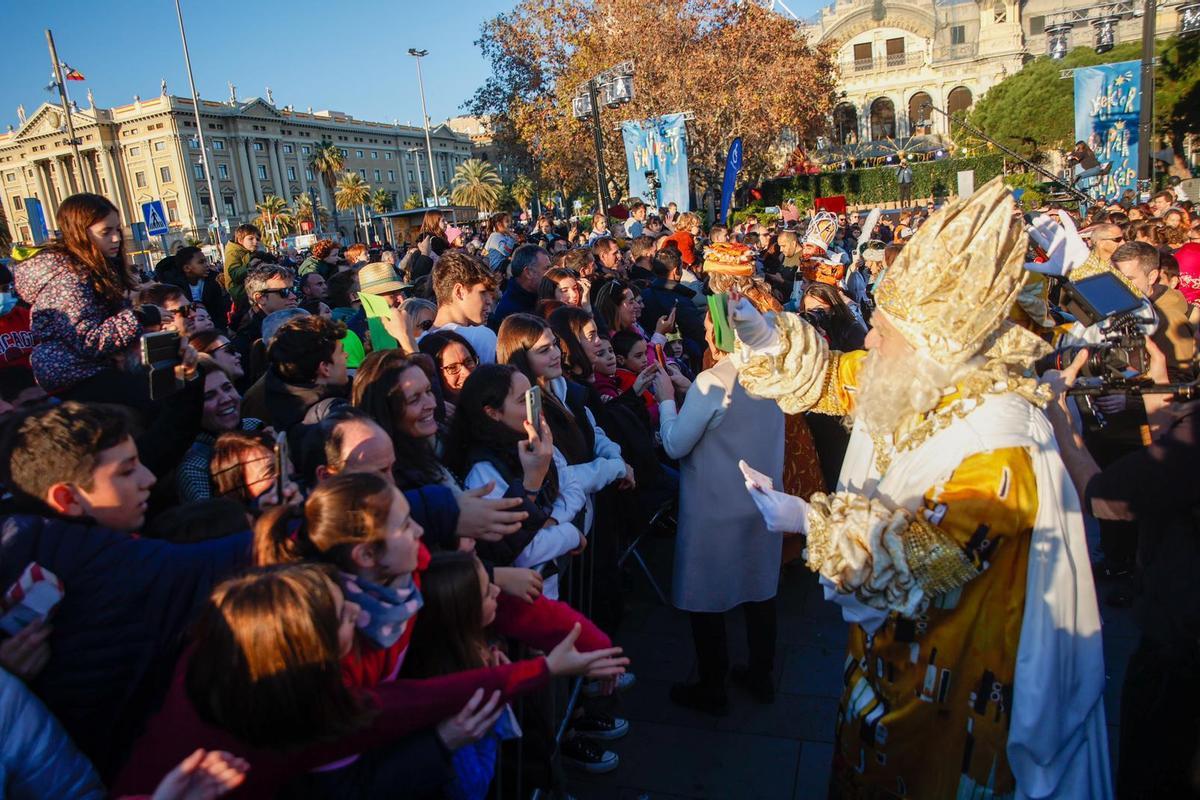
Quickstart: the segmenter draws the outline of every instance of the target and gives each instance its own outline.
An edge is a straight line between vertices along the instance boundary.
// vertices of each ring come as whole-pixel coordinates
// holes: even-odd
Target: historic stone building
[[[63,108],[47,103],[26,117],[20,109],[20,126],[0,136],[0,198],[14,241],[31,243],[35,235],[25,206],[28,198],[40,199],[48,230],[56,229],[55,210],[64,197],[79,191],[96,191],[112,199],[120,210],[123,225],[142,221],[141,203],[161,199],[171,227],[170,242],[189,237],[205,240],[213,205],[201,160],[192,99],[165,93],[113,108],[76,108],[72,114],[82,162],[77,165],[67,140]],[[258,98],[239,100],[232,94],[227,102],[201,100],[201,116],[221,221],[232,227],[256,217],[255,205],[267,195],[279,195],[289,202],[314,186],[324,207],[333,209],[333,201],[322,180],[307,164],[315,147],[328,140],[340,148],[346,170],[358,172],[372,188],[389,191],[398,209],[408,196],[432,193],[423,128],[360,120],[340,111],[301,111]],[[471,139],[441,124],[431,132],[438,187],[446,194],[456,166],[471,156]],[[342,236],[353,238],[351,214],[341,214]]]
[[[1047,53],[1046,27],[1062,23],[1071,24],[1070,46],[1092,46],[1095,38],[1094,23],[1103,15],[1118,14],[1115,43],[1141,39],[1141,20],[1132,14],[1142,5],[1124,0],[1104,5],[1083,0],[960,0],[840,0],[822,10],[811,34],[818,41],[837,41],[841,78],[831,131],[836,142],[882,140],[924,133],[949,134],[947,118],[936,111],[921,110],[927,104],[951,114],[970,107],[984,92],[1032,58]],[[1178,27],[1174,7],[1159,6],[1157,28],[1160,36],[1169,36]]]

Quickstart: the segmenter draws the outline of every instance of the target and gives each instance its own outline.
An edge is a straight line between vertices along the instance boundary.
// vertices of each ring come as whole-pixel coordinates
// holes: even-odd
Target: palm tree
[[[346,171],[338,182],[335,197],[335,204],[338,209],[354,209],[356,227],[359,221],[359,209],[361,209],[365,221],[367,214],[365,205],[371,198],[371,188],[359,173],[351,171]]]
[[[369,202],[373,211],[380,214],[385,213],[392,210],[394,205],[391,193],[382,188],[376,190],[371,196]]]
[[[344,159],[339,148],[328,140],[323,140],[320,145],[315,147],[307,165],[320,177],[322,182],[332,198],[334,194],[339,174],[344,170]],[[333,221],[335,230],[339,227],[336,202],[333,214]]]
[[[312,202],[309,194],[299,194],[294,198],[295,212],[295,217],[298,222],[313,222],[312,207]],[[320,224],[313,224],[313,232],[315,233],[317,229],[328,225],[330,216],[327,208],[318,200],[318,217]]]
[[[278,242],[280,237],[294,231],[296,227],[296,218],[284,199],[276,195],[267,195],[261,203],[255,204],[259,214],[255,221],[258,226],[272,236],[274,242]]]
[[[403,204],[403,210],[409,210],[421,208],[424,204],[423,200],[416,194],[413,194],[406,198]]]
[[[470,159],[457,166],[452,183],[451,201],[457,205],[472,206],[484,211],[494,210],[501,193],[502,183],[498,173],[493,165],[479,159]]]
[[[510,193],[518,205],[521,210],[529,210],[533,198],[535,194],[534,184],[531,178],[527,174],[523,174],[516,177],[510,185]]]

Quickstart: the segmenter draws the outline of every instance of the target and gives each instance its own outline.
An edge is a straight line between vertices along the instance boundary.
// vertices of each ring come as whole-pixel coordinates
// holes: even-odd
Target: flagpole
[[[198,93],[195,85],[180,2],[175,0],[184,58],[190,86],[198,140],[200,147],[202,163],[210,198],[210,222],[213,226],[217,241],[223,257],[225,242],[222,235],[220,216],[218,210],[218,196],[215,191],[203,126],[200,114]]]
[[[76,136],[60,63],[56,51],[54,40],[50,29],[46,29],[46,35],[56,83],[66,120],[68,136],[74,159],[74,169],[77,173],[79,180],[79,185],[83,191],[88,192],[92,190],[83,166],[81,155],[78,147],[79,141]]]

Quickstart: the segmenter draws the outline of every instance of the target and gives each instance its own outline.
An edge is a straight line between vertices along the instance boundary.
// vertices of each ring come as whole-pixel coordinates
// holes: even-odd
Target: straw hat
[[[393,293],[411,288],[412,284],[404,282],[396,272],[392,265],[384,262],[372,262],[361,267],[358,273],[359,281],[359,291],[369,294],[380,295]]]

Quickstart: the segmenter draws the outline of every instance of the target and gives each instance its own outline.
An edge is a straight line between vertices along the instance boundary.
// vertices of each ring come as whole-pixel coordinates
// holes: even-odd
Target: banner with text
[[[629,121],[622,123],[622,132],[627,158],[630,196],[640,198],[649,205],[659,207],[675,201],[680,212],[690,211],[690,199],[686,146],[686,128],[683,114],[671,114],[643,121]],[[657,192],[651,192],[647,173],[652,173],[659,185]]]
[[[1107,198],[1117,198],[1126,189],[1136,189],[1138,161],[1138,127],[1142,92],[1139,60],[1074,69],[1075,139],[1087,143],[1102,165],[1112,163],[1107,176],[1081,181],[1079,187],[1091,193],[1091,180],[1099,180],[1098,190]]]

